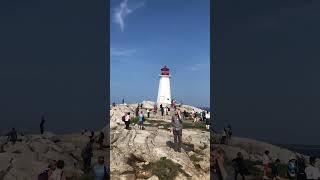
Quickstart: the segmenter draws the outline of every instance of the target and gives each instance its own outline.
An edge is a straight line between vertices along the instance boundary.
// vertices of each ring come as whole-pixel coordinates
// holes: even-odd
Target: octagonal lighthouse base
[[[170,75],[160,75],[159,87],[158,92],[157,104],[159,107],[162,103],[163,107],[165,107],[169,105],[171,105],[171,98],[170,81]]]

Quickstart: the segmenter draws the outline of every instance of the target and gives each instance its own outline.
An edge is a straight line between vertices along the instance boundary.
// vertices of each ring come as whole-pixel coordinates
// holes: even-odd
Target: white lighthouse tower
[[[158,93],[157,104],[159,107],[162,103],[163,106],[167,105],[171,105],[171,95],[170,84],[170,80],[169,67],[168,69],[165,65],[161,70],[159,85]]]

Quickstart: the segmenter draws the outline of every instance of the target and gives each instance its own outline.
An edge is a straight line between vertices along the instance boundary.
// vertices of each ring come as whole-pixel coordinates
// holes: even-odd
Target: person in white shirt
[[[210,121],[211,123],[210,118],[210,113],[208,110],[207,113],[205,115],[206,125],[206,129],[210,129]]]
[[[126,125],[125,129],[130,130],[129,126],[130,122],[130,113],[129,111],[125,117],[125,125]]]
[[[312,156],[310,158],[309,157],[310,165],[305,168],[305,172],[306,174],[307,180],[319,180],[320,178],[320,173],[319,168],[315,166],[316,162],[316,158]]]

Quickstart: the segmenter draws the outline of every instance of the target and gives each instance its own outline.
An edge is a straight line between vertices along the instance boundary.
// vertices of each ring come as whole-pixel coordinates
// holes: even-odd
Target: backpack
[[[122,121],[125,121],[125,116],[122,116]]]
[[[38,175],[38,180],[48,180],[49,176],[48,178],[48,170],[45,170]]]

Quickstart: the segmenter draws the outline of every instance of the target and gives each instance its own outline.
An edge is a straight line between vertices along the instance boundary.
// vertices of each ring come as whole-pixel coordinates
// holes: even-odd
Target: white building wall
[[[170,76],[164,75],[160,75],[159,87],[158,91],[158,95],[157,102],[158,106],[160,106],[160,104],[166,105],[170,105],[171,103],[171,97],[170,80]]]

